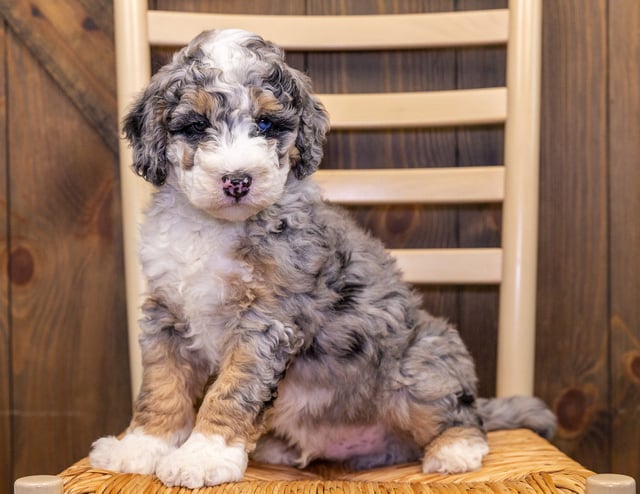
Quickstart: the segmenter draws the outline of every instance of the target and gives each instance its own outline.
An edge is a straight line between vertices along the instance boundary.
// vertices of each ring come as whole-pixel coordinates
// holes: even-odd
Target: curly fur
[[[308,78],[285,64],[281,50],[249,32],[229,30],[204,32],[155,75],[126,118],[124,130],[133,147],[135,172],[158,186],[142,227],[141,261],[149,292],[142,322],[143,382],[129,430],[121,441],[106,437],[95,442],[90,456],[93,465],[127,471],[154,471],[166,484],[196,487],[240,479],[250,452],[257,460],[303,466],[318,458],[346,461],[355,469],[422,459],[424,471],[458,472],[478,468],[487,450],[486,429],[527,426],[547,435],[554,434],[554,417],[540,401],[532,398],[477,400],[475,366],[457,331],[445,321],[428,315],[380,242],[358,228],[343,210],[324,202],[309,176],[319,165],[328,122],[326,112],[312,92]]]

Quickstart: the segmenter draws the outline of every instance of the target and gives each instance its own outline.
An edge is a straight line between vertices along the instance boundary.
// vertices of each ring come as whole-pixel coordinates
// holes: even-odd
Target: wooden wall
[[[71,461],[85,455],[92,440],[107,431],[115,432],[127,425],[130,408],[123,286],[115,100],[111,2],[52,2],[44,1],[3,1],[0,6],[3,15],[0,72],[3,76],[0,117],[2,150],[0,235],[3,267],[1,272],[0,347],[0,492],[10,492],[9,482],[19,476],[35,473],[55,473]]]
[[[3,0],[0,9],[0,175],[0,260],[7,269],[0,270],[0,493],[16,477],[33,473],[55,473],[86,454],[92,441],[104,433],[116,433],[126,426],[130,410],[123,288],[115,97],[112,7],[110,0]],[[640,4],[634,0],[548,0],[544,2],[537,367],[536,390],[558,413],[561,426],[555,444],[592,469],[640,476],[640,246],[640,138],[640,40]],[[504,77],[497,48],[468,51],[440,50],[430,53],[394,53],[376,61],[368,54],[292,54],[291,63],[309,71],[319,91],[402,89],[439,89],[501,83]],[[335,132],[327,146],[326,166],[345,167],[354,155],[370,166],[495,164],[501,161],[502,131],[498,127],[390,134],[371,142],[378,134]],[[500,212],[495,207],[435,208],[358,209],[353,213],[391,246],[493,246],[499,241]],[[484,394],[493,393],[497,289],[436,287],[423,290],[427,308],[456,322],[476,358]],[[154,7],[214,8],[221,11],[279,13],[363,13],[461,9],[505,5],[505,0],[310,1],[152,0]]]

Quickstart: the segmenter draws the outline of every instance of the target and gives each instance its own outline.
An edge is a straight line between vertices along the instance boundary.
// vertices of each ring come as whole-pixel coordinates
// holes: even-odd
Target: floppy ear
[[[132,147],[133,155],[133,167],[136,173],[157,186],[161,185],[165,182],[168,172],[168,164],[166,158],[167,130],[165,119],[167,107],[167,102],[163,94],[167,86],[162,79],[162,74],[158,73],[140,97],[135,101],[129,112],[125,117],[123,123],[123,130]]]
[[[310,80],[307,76],[294,69],[289,68],[297,87],[302,110],[298,132],[295,143],[296,147],[300,153],[300,160],[294,166],[292,170],[296,178],[301,179],[315,172],[318,167],[323,156],[323,147],[326,135],[330,126],[328,113],[321,102],[312,92]]]

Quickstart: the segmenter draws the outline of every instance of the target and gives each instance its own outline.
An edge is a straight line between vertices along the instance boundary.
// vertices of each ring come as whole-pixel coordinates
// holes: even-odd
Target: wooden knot
[[[631,380],[637,383],[640,383],[640,352],[636,351],[631,351],[633,352],[628,352],[625,356],[625,369],[626,373]]]
[[[416,206],[412,206],[406,207],[398,206],[396,207],[389,207],[384,213],[384,224],[386,231],[394,235],[408,235],[415,229],[418,219],[418,211]]]
[[[98,26],[94,20],[90,17],[86,17],[83,21],[82,23],[82,27],[85,31],[90,32],[99,30]]]
[[[582,390],[573,388],[565,391],[559,399],[557,403],[556,412],[558,420],[558,424],[560,428],[569,433],[576,433],[582,430],[586,424],[587,420],[588,402],[588,398]]]
[[[32,253],[25,247],[20,246],[12,250],[9,261],[9,277],[13,284],[20,285],[24,285],[30,282],[34,274],[34,267],[35,263]]]

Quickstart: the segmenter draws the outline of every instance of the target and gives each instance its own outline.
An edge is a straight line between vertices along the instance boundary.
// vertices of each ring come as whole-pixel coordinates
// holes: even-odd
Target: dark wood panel
[[[608,471],[610,467],[610,424],[608,396],[608,355],[607,200],[607,84],[606,77],[607,63],[606,0],[544,2],[543,40],[540,221],[536,379],[536,391],[548,402],[554,403],[559,419],[559,429],[556,444],[586,466],[599,471]]]
[[[55,473],[86,454],[92,441],[103,434],[120,432],[126,425],[131,411],[123,287],[119,198],[115,156],[21,41],[11,34],[8,39],[9,138],[11,251],[10,255],[13,398],[13,419],[15,476],[36,473]]]
[[[273,2],[265,2],[262,0],[149,0],[150,8],[161,10],[177,10],[199,12],[234,13],[269,14],[305,14],[305,9],[304,2],[293,0],[280,0]],[[217,26],[210,26],[213,29]]]
[[[89,123],[94,126],[112,151],[117,152],[118,140],[116,109],[115,64],[112,31],[103,32],[100,27],[105,21],[104,15],[112,12],[105,0],[95,0],[94,7],[102,5],[102,8],[85,9],[83,3],[88,0],[60,0],[53,2],[46,0],[5,0],[0,3],[0,12],[13,30],[22,40],[39,62],[80,110]],[[98,21],[90,15],[102,14]]]
[[[11,413],[11,397],[10,328],[7,316],[9,303],[7,269],[0,269],[0,452],[0,491],[11,492],[12,466]],[[7,216],[6,173],[8,165],[7,158],[7,112],[6,77],[7,61],[5,56],[6,40],[6,28],[3,22],[0,26],[0,242],[0,266],[7,266],[7,248],[8,236],[6,220]]]
[[[640,30],[640,3],[634,0],[609,2],[609,109],[610,230],[611,330],[611,411],[613,415],[612,430],[612,471],[640,478],[640,357],[640,263],[637,258],[640,251],[640,170],[638,159],[640,155],[640,41],[638,37]]]

